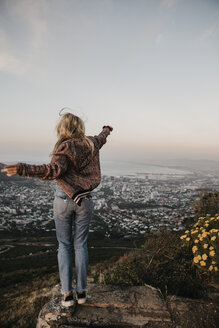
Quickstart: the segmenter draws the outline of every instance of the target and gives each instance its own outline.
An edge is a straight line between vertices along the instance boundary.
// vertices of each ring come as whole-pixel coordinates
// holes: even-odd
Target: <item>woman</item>
[[[74,244],[75,260],[76,282],[76,297],[79,304],[86,303],[86,287],[88,260],[87,241],[90,220],[93,212],[93,205],[90,192],[99,185],[101,177],[100,171],[99,150],[106,142],[107,137],[113,129],[109,126],[104,126],[101,133],[97,136],[91,137],[86,137],[84,123],[80,118],[70,113],[66,113],[62,115],[57,127],[57,134],[58,140],[52,153],[52,158],[50,164],[46,165],[30,165],[23,163],[18,163],[14,165],[6,165],[1,171],[6,172],[8,177],[18,174],[21,176],[35,177],[47,180],[56,180],[57,184],[54,203],[54,217],[56,229],[56,234],[59,245],[58,252],[58,262],[61,285],[61,289],[63,295],[62,305],[68,307],[74,305],[72,285],[72,225],[74,222]]]

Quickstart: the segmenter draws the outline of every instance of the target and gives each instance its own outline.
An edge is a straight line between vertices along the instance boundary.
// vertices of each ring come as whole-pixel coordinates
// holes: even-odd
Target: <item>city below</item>
[[[90,227],[90,233],[99,233],[106,237],[116,236],[127,237],[131,235],[137,235],[164,229],[168,229],[174,231],[184,230],[183,219],[194,217],[194,212],[193,205],[199,197],[200,191],[206,188],[210,191],[214,191],[218,190],[219,184],[219,178],[217,174],[201,172],[193,172],[189,174],[144,174],[146,173],[123,176],[111,176],[103,175],[101,183],[92,193],[92,197],[95,205],[94,215]],[[31,232],[43,230],[47,232],[55,230],[53,218],[53,205],[55,182],[46,181],[30,178],[25,179],[17,178],[17,180],[10,179],[0,180],[0,231],[22,231]]]

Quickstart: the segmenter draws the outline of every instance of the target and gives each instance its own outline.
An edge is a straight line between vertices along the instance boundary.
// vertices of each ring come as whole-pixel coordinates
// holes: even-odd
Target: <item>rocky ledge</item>
[[[201,300],[188,299],[174,296],[168,296],[165,301],[159,290],[147,285],[146,286],[124,287],[90,284],[88,287],[88,298],[86,303],[82,305],[75,304],[74,306],[68,309],[61,307],[60,302],[61,300],[60,285],[55,286],[53,290],[53,296],[49,303],[45,304],[40,313],[37,322],[37,328],[62,328],[73,327],[77,328],[81,327],[110,328],[132,328],[137,327],[158,328],[216,328],[218,320],[218,305],[216,301],[217,295],[213,299]]]

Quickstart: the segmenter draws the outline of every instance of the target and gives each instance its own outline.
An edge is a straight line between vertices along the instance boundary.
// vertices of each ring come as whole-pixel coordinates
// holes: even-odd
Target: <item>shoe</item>
[[[87,298],[86,291],[84,291],[80,293],[77,292],[76,295],[76,297],[78,304],[84,304],[85,303]]]
[[[73,292],[71,291],[72,292],[68,292],[64,293],[64,296],[62,301],[61,302],[62,306],[65,307],[70,307],[74,305]]]

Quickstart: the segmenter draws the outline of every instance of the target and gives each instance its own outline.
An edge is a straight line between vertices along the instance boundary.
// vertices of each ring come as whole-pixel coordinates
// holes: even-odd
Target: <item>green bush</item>
[[[196,218],[205,216],[208,214],[210,214],[210,216],[214,216],[215,214],[219,213],[219,192],[210,192],[207,190],[202,190],[200,194],[199,200],[194,204],[194,207]]]
[[[112,266],[101,272],[101,278],[103,282],[107,284],[128,285],[141,285],[148,284],[160,289],[164,295],[171,294],[189,297],[201,297],[204,293],[209,279],[209,275],[205,273],[200,273],[193,262],[193,254],[190,248],[184,246],[178,235],[170,232],[163,232],[154,236],[148,236],[145,243],[140,250],[130,252],[122,257]]]
[[[199,198],[193,205],[194,213],[194,217],[187,217],[183,219],[183,225],[187,228],[185,229],[190,229],[195,223],[199,217],[204,217],[208,214],[212,217],[219,213],[219,192],[209,192],[208,189],[203,189],[200,193]]]

